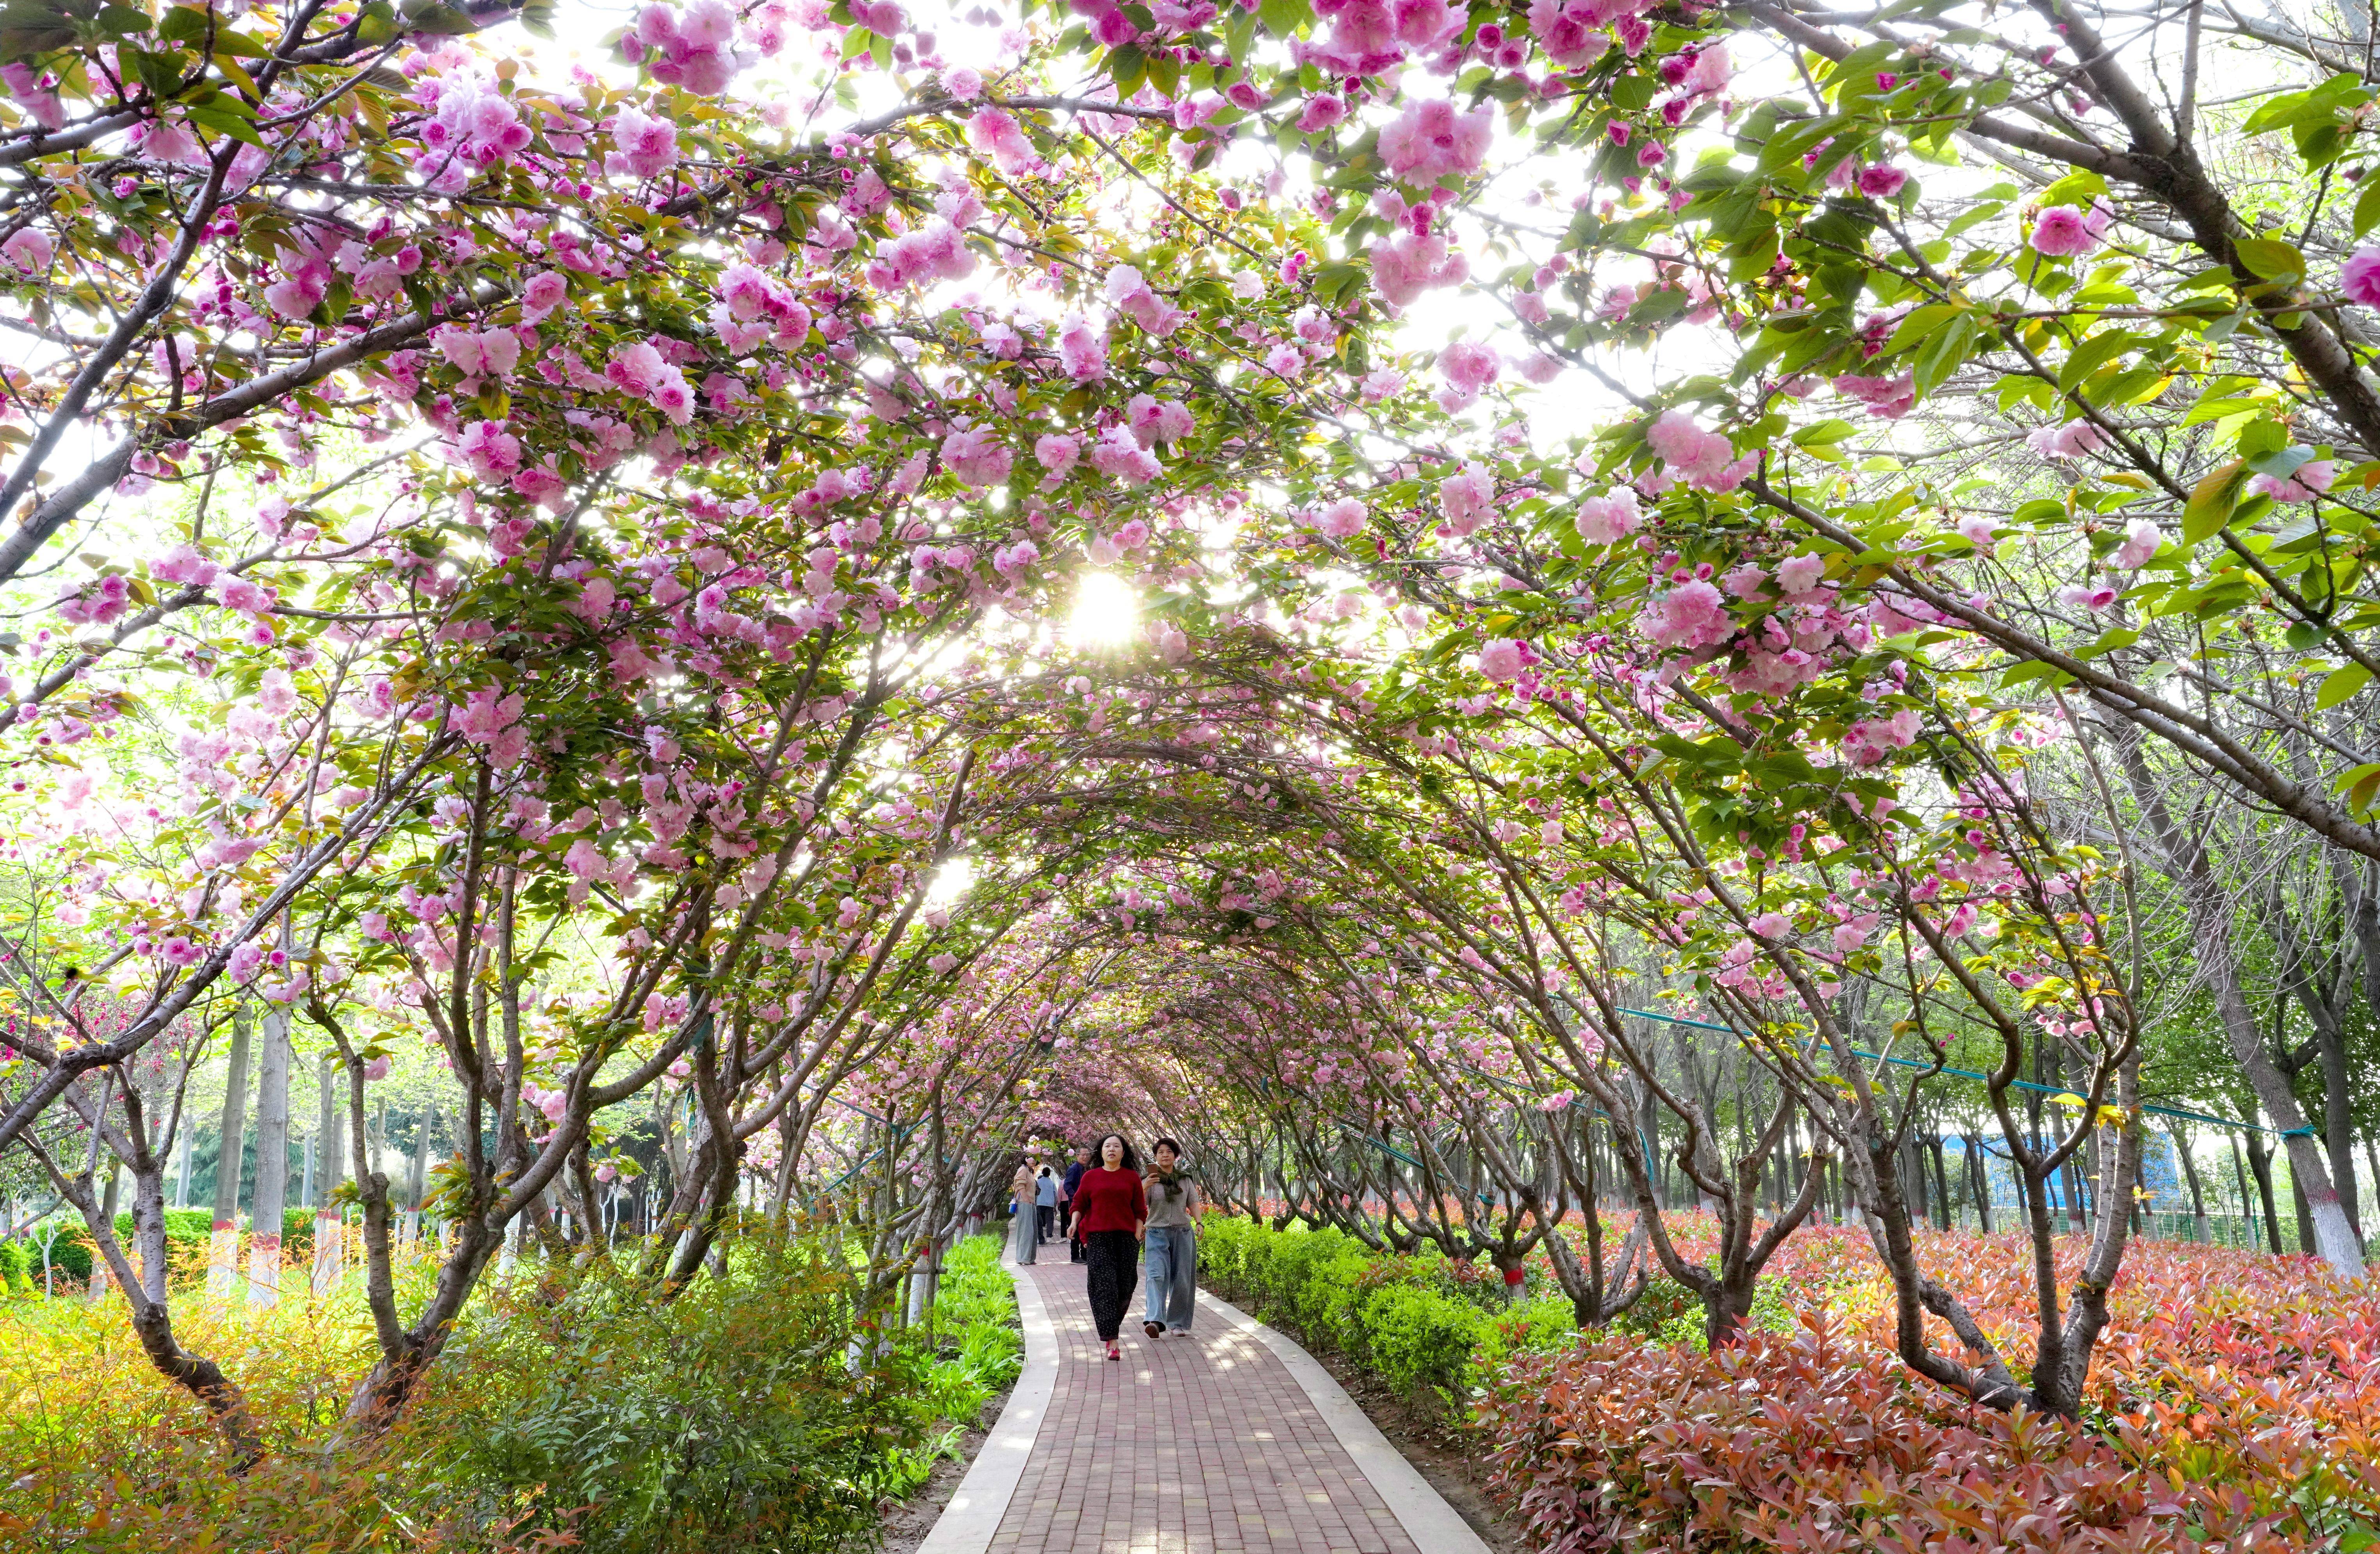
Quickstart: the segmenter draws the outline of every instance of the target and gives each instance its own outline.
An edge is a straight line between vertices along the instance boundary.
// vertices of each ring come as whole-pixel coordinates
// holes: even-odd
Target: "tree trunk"
[[[426,1189],[426,1176],[431,1130],[437,1116],[437,1106],[433,1102],[426,1104],[418,1121],[417,1135],[407,1177],[407,1207],[404,1215],[402,1239],[411,1241],[419,1238],[423,1226],[421,1207]]]
[[[2190,1191],[2192,1206],[2192,1240],[2202,1245],[2209,1241],[2209,1222],[2199,1172],[2186,1141],[2178,1126],[2169,1126],[2168,1132],[2180,1169]]]
[[[2271,1170],[2271,1152],[2260,1134],[2251,1134],[2248,1142],[2248,1158],[2256,1183],[2264,1218],[2265,1234],[2271,1255],[2281,1256],[2284,1252]]]
[[[229,1301],[236,1293],[238,1278],[238,1199],[245,1136],[245,1117],[249,1065],[250,1028],[244,1002],[235,1010],[228,1055],[229,1068],[219,1136],[220,1142],[212,1215],[208,1288],[210,1297]]]
[[[2242,1162],[2238,1135],[2234,1134],[2230,1138],[2240,1213],[2242,1223],[2242,1246],[2252,1248],[2256,1244],[2256,1224],[2245,1168]]]
[[[2363,1266],[2360,1243],[2342,1208],[2290,1086],[2271,1061],[2241,987],[2231,938],[2238,906],[2216,875],[2211,856],[2200,838],[2180,826],[2146,766],[2140,730],[2128,724],[2114,733],[2129,781],[2164,855],[2165,868],[2182,894],[2200,976],[2213,993],[2228,1046],[2246,1074],[2262,1107],[2284,1133],[2294,1178],[2302,1185],[2309,1202],[2312,1236],[2325,1260],[2345,1280],[2361,1280]]]
[[[103,1221],[112,1231],[117,1216],[120,1198],[121,1163],[111,1159],[107,1169],[106,1184],[101,1214]],[[107,1263],[98,1257],[93,1257],[91,1276],[88,1289],[89,1297],[95,1302],[103,1297],[108,1288],[110,1272]]]
[[[136,1175],[134,1216],[144,1264],[139,1270],[132,1268],[115,1232],[112,1199],[104,1208],[94,1197],[90,1175],[56,1180],[63,1196],[79,1210],[93,1239],[94,1269],[106,1269],[120,1282],[130,1308],[135,1335],[152,1364],[162,1374],[189,1390],[208,1407],[232,1451],[234,1473],[246,1474],[262,1456],[263,1441],[240,1391],[212,1362],[181,1348],[163,1295],[166,1272],[162,1169],[152,1157],[143,1175]]]
[[[2325,1020],[2317,1026],[2317,1045],[2324,1083],[2324,1140],[2331,1183],[2347,1222],[2361,1250],[2364,1242],[2359,1217],[2357,1172],[2353,1156],[2353,1097],[2345,1035],[2336,1020]]]
[[[249,1303],[257,1307],[271,1307],[278,1304],[282,1271],[282,1238],[286,1196],[289,1123],[289,1075],[291,1056],[286,1008],[275,1005],[263,1019],[257,1109],[257,1173],[249,1237]]]
[[[316,1178],[312,1203],[315,1209],[312,1287],[317,1295],[327,1293],[336,1282],[344,1254],[342,1212],[335,1200],[344,1178],[344,1154],[336,1088],[337,1066],[334,1054],[324,1053],[318,1062],[319,1122]]]
[[[2310,1211],[2309,1200],[2303,1182],[2293,1168],[2291,1194],[2301,1252],[2308,1256],[2320,1256],[2316,1228]]]

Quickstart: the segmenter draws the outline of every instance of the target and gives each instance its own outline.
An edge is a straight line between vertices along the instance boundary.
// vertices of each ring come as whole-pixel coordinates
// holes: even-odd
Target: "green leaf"
[[[1884,354],[1894,354],[1930,336],[1937,328],[1950,319],[1968,310],[1956,304],[1930,304],[1915,310],[1906,317],[1888,338],[1884,348]]]
[[[1147,77],[1147,56],[1135,43],[1123,43],[1112,49],[1108,56],[1108,69],[1121,97],[1128,97],[1136,91]]]
[[[2368,763],[2351,769],[2338,779],[2334,784],[2335,789],[2345,795],[2350,809],[2359,814],[2369,812],[2376,794],[2380,795],[2380,763]]]
[[[2133,346],[2137,337],[2129,330],[2107,330],[2091,336],[2071,351],[2058,370],[2058,384],[2061,389],[2071,390],[2102,366]]]
[[[2212,471],[2196,485],[2183,510],[2183,547],[2192,548],[2222,530],[2231,518],[2249,474],[2246,460],[2235,459]]]
[[[1290,36],[1313,19],[1309,0],[1262,0],[1257,12],[1259,19],[1266,30],[1277,37]]]
[[[1845,419],[1830,419],[1793,432],[1791,439],[1798,446],[1807,448],[1838,444],[1857,431],[1854,424]]]
[[[1914,367],[1915,386],[1921,395],[1931,395],[1962,364],[1977,333],[1977,322],[1972,314],[1961,314],[1931,336],[1918,353]]]
[[[2269,280],[2303,276],[2306,272],[2305,257],[2295,246],[2280,240],[2264,237],[2239,239],[2234,246],[2235,253],[2242,266],[2260,278]]]
[[[2000,673],[1999,683],[2003,688],[2012,688],[2017,686],[2035,681],[2042,681],[2055,688],[2072,683],[2072,675],[2043,661],[2024,661]]]
[[[155,30],[161,38],[176,42],[194,42],[204,37],[209,24],[208,13],[203,6],[176,6],[167,10],[158,22]]]
[[[479,30],[476,22],[466,13],[439,0],[406,0],[399,10],[414,30],[443,35],[466,35]]]
[[[2351,663],[2332,672],[2325,677],[2316,697],[2316,710],[2325,710],[2339,705],[2356,695],[2372,678],[2371,672],[2362,665]]]

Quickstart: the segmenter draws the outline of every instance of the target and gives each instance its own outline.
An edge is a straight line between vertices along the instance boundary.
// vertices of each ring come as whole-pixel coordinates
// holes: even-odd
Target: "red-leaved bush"
[[[1495,1448],[1490,1487],[1537,1548],[1558,1554],[1609,1549],[1780,1550],[1808,1554],[1847,1550],[2032,1550],[2046,1554],[2125,1549],[2290,1549],[2309,1545],[2228,1497],[2142,1472],[2088,1433],[2039,1415],[2005,1415],[1958,1406],[1818,1317],[1792,1336],[1755,1333],[1742,1345],[1711,1354],[1614,1337],[1559,1354],[1520,1356],[1477,1414]]]
[[[2362,1550],[2380,1536],[2380,1293],[2340,1285],[2313,1261],[2157,1242],[2135,1245],[2111,1295],[2114,1321],[2096,1358],[2086,1416],[2079,1426],[1973,1408],[1909,1373],[1894,1356],[1883,1281],[1860,1238],[1823,1229],[1793,1237],[1771,1269],[1803,1324],[1794,1334],[1762,1333],[1715,1356],[1613,1332],[1560,1352],[1516,1354],[1494,1379],[1474,1419],[1494,1463],[1490,1488],[1538,1548],[1556,1554],[1601,1549],[1981,1551],[1997,1549]],[[2022,1242],[1947,1233],[1924,1239],[1926,1266],[1962,1292],[2014,1360],[2031,1322]]]

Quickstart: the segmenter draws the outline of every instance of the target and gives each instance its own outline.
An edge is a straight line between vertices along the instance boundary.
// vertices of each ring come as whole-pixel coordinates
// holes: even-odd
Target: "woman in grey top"
[[[1154,1165],[1143,1181],[1149,1212],[1145,1233],[1145,1270],[1147,1289],[1144,1330],[1152,1340],[1171,1329],[1178,1336],[1190,1337],[1196,1300],[1196,1215],[1204,1208],[1201,1196],[1180,1159],[1179,1145],[1170,1138],[1160,1138],[1153,1147]]]

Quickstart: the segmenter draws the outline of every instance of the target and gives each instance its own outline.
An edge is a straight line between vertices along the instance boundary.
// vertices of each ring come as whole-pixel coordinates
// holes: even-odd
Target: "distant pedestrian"
[[[1106,1359],[1121,1360],[1118,1341],[1121,1324],[1137,1280],[1137,1245],[1148,1216],[1148,1204],[1133,1146],[1119,1134],[1108,1134],[1099,1142],[1099,1165],[1087,1170],[1078,1182],[1075,1196],[1078,1233],[1087,1255],[1087,1288],[1099,1338],[1106,1345]]]
[[[1070,1245],[1070,1262],[1080,1263],[1086,1262],[1086,1251],[1080,1236],[1080,1214],[1075,1199],[1082,1175],[1091,1167],[1092,1151],[1090,1146],[1075,1146],[1074,1162],[1069,1165],[1062,1181],[1061,1202],[1063,1208],[1065,1231]]]
[[[1017,1267],[1036,1263],[1038,1245],[1038,1209],[1036,1202],[1036,1178],[1030,1159],[1020,1164],[1012,1181],[1014,1212],[1010,1232],[1012,1260]]]
[[[1036,1213],[1038,1240],[1044,1241],[1053,1239],[1055,1229],[1058,1179],[1049,1165],[1045,1163],[1039,1166],[1036,1184]]]
[[[1179,1146],[1171,1138],[1160,1138],[1152,1147],[1154,1164],[1143,1182],[1148,1208],[1145,1234],[1147,1294],[1144,1330],[1152,1339],[1171,1330],[1179,1336],[1190,1337],[1196,1305],[1196,1215],[1205,1207],[1198,1190],[1181,1159]]]

